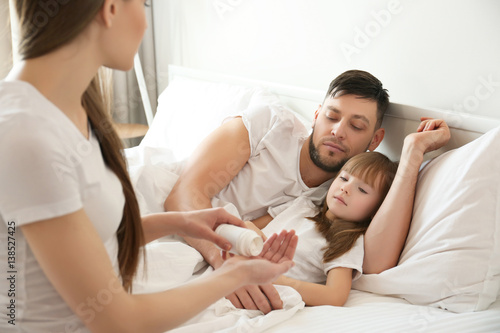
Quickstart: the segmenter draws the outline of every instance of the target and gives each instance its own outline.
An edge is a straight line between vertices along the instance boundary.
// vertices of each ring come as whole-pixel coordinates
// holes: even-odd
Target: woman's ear
[[[112,27],[115,16],[116,16],[117,8],[116,0],[105,0],[103,6],[100,11],[98,16],[105,27],[110,28]]]

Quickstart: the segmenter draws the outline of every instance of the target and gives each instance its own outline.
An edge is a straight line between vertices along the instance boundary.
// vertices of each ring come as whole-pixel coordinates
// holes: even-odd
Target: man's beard
[[[332,162],[332,164],[328,164],[323,161],[322,160],[318,150],[316,148],[313,141],[314,127],[313,130],[310,136],[309,141],[309,154],[312,161],[315,165],[325,172],[334,173],[338,172],[348,160],[350,158],[346,158],[341,160],[337,162]]]

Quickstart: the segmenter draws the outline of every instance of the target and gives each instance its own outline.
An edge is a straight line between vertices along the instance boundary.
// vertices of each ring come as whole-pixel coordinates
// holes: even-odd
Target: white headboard
[[[446,146],[435,152],[428,154],[427,159],[446,151],[463,145],[471,141],[493,128],[500,126],[500,120],[472,114],[426,108],[407,105],[400,103],[391,103],[383,121],[383,126],[386,130],[386,135],[382,143],[377,150],[385,154],[393,160],[399,159],[405,135],[415,131],[420,121],[420,117],[424,116],[443,119],[447,122],[451,129],[452,138]],[[315,90],[307,88],[251,79],[202,70],[170,65],[169,70],[169,83],[176,77],[182,77],[213,82],[222,82],[235,85],[264,87],[280,97],[281,101],[306,119],[312,119],[314,112],[322,102],[326,91]]]

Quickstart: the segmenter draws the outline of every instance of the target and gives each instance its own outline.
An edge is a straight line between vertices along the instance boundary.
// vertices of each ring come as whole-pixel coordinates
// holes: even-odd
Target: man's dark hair
[[[325,99],[329,97],[333,98],[345,95],[356,95],[360,98],[372,100],[377,103],[377,121],[376,128],[380,128],[383,117],[389,105],[389,96],[387,90],[383,88],[382,82],[368,72],[359,70],[350,70],[343,73],[337,77],[331,82],[328,90]]]

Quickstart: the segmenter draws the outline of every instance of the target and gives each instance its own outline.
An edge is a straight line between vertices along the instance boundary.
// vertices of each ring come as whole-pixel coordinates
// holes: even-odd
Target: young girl
[[[244,224],[221,209],[156,214],[140,218],[137,202],[127,173],[119,139],[115,132],[103,99],[103,83],[96,74],[101,66],[122,70],[130,70],[146,26],[143,0],[30,1],[19,0],[10,3],[16,6],[20,24],[20,53],[23,59],[0,84],[0,241],[2,247],[0,254],[0,303],[3,307],[0,332],[84,332],[86,327],[94,332],[163,332],[182,323],[222,297],[245,285],[270,283],[294,264],[285,255],[279,265],[266,260],[228,261],[210,276],[162,293],[135,295],[129,293],[141,254],[141,248],[147,242],[171,233],[210,240],[227,250],[228,241],[216,235],[213,230],[221,223]],[[291,235],[284,233],[268,246],[271,252],[286,253]]]
[[[351,286],[352,280],[358,278],[362,272],[363,254],[363,235],[387,193],[397,169],[397,165],[382,154],[375,152],[366,152],[353,157],[346,163],[335,178],[321,207],[317,207],[307,198],[300,197],[280,213],[269,211],[276,218],[261,231],[267,236],[280,229],[294,229],[299,239],[294,259],[296,265],[285,275],[277,279],[274,283],[293,287],[299,292],[307,305],[343,305],[347,299]]]

